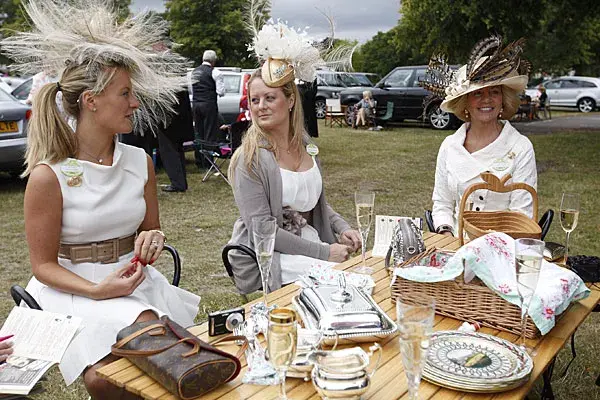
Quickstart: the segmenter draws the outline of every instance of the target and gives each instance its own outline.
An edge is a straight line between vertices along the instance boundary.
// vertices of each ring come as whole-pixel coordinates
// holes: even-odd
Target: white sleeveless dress
[[[171,285],[161,273],[148,265],[144,270],[146,278],[130,296],[99,301],[59,291],[42,284],[34,276],[26,287],[44,310],[81,317],[83,321],[83,328],[72,341],[58,366],[68,386],[83,372],[86,367],[94,364],[110,353],[110,349],[120,329],[133,323],[144,310],[153,310],[159,317],[166,314],[183,326],[191,326],[197,313],[200,297]],[[49,165],[55,173],[60,183],[63,203],[61,242],[70,244],[87,243],[128,236],[136,232],[145,215],[144,187],[148,178],[146,153],[141,149],[116,142],[112,167],[79,160],[78,164],[83,168],[82,185],[70,187],[67,183],[68,178],[61,169],[68,160]],[[121,257],[117,263],[105,264],[88,262],[75,264],[66,259],[58,258],[59,265],[90,281],[98,283],[108,275],[128,262],[134,256],[132,252]]]
[[[293,210],[300,212],[308,212],[315,208],[321,194],[322,188],[322,178],[316,162],[313,156],[313,167],[306,171],[296,172],[280,168],[282,181],[282,207],[289,207]],[[334,266],[336,263],[305,256],[301,255],[291,255],[281,253],[280,260],[282,279],[283,284],[295,282],[299,276],[307,272],[314,265],[320,264],[322,266]],[[319,237],[318,231],[308,224],[302,228],[301,238],[315,242],[322,242]]]

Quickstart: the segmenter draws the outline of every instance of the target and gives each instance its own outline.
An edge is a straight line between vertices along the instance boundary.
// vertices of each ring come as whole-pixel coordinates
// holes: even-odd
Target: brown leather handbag
[[[224,352],[201,340],[187,330],[165,316],[158,320],[136,323],[122,329],[117,336],[117,342],[111,347],[112,354],[126,358],[158,382],[171,393],[183,399],[191,399],[202,395],[233,379],[239,374],[241,367],[239,357],[247,346],[247,339],[242,336],[233,336],[224,338],[214,343],[239,340],[245,342],[237,356]]]

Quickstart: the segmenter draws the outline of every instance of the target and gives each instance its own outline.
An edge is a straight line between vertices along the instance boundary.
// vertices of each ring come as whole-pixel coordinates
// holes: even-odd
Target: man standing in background
[[[203,142],[214,142],[218,141],[219,130],[217,96],[223,96],[225,92],[224,80],[222,74],[214,68],[217,60],[217,56],[215,50],[206,50],[203,54],[203,63],[192,72],[193,110],[195,141],[195,159],[198,167],[206,167],[200,149]]]

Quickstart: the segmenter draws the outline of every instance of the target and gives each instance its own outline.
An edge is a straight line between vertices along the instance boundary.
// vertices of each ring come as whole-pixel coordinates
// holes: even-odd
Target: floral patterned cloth
[[[469,282],[477,275],[487,286],[503,298],[513,304],[520,306],[521,302],[518,294],[515,267],[515,240],[504,233],[494,232],[476,239],[465,245],[448,261],[448,265],[459,264],[464,264],[465,269],[464,274],[465,282]],[[587,297],[590,291],[576,274],[569,270],[544,260],[542,265],[536,290],[530,304],[529,313],[533,321],[543,335],[550,331],[555,324],[555,316],[560,314],[574,301],[578,301]]]

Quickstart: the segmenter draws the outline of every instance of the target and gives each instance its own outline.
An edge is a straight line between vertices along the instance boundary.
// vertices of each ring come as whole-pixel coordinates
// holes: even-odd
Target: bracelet
[[[443,224],[439,226],[438,226],[436,230],[436,233],[441,234],[447,232],[453,233],[453,227],[447,224]]]
[[[160,230],[156,229],[153,229],[148,231],[148,232],[157,233],[163,237],[163,242],[165,243],[167,242],[167,238],[165,234]]]

